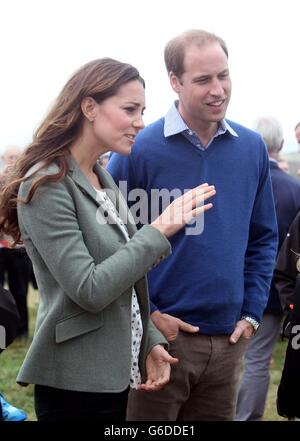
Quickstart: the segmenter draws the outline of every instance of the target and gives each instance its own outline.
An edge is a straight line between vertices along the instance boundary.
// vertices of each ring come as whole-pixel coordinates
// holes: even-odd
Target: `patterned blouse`
[[[131,342],[131,364],[130,387],[136,390],[141,383],[141,376],[138,363],[141,344],[143,333],[143,329],[138,300],[134,287],[132,289],[131,318],[131,333],[132,337]],[[126,240],[129,241],[130,239],[127,228],[116,209],[112,201],[104,190],[99,190],[94,187],[96,194],[96,198],[103,210],[106,217],[110,223],[114,223],[119,225]]]

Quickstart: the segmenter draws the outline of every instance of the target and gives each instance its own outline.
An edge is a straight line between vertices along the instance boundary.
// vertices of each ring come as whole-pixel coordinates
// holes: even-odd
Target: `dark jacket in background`
[[[276,162],[271,160],[270,163],[270,170],[277,218],[278,228],[278,252],[282,244],[295,217],[300,209],[300,181],[294,178],[280,169]],[[270,289],[270,294],[267,306],[265,312],[277,314],[282,313],[278,292],[275,286],[273,277]]]
[[[285,357],[284,366],[281,379],[279,385],[277,395],[277,410],[279,415],[291,418],[295,417],[300,418],[300,378],[299,374],[300,368],[299,330],[300,326],[300,276],[297,276],[293,298],[294,308],[292,312],[291,325],[291,333],[289,339]]]
[[[299,274],[297,267],[297,262],[299,258],[300,250],[300,212],[299,212],[292,224],[279,252],[274,273],[274,280],[279,293],[280,302],[283,309],[288,310],[290,304],[294,303],[294,295],[296,280]]]

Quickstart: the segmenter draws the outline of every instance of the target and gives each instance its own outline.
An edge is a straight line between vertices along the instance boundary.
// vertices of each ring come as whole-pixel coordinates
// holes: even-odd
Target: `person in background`
[[[4,149],[4,151],[1,158],[3,163],[4,169],[2,172],[3,174],[7,168],[12,167],[13,167],[22,152],[22,150],[19,146],[13,145],[7,145]]]
[[[126,204],[110,175],[99,165],[98,157],[110,150],[128,156],[137,134],[144,126],[142,118],[145,106],[144,82],[135,67],[107,57],[87,63],[75,72],[63,88],[49,113],[39,127],[32,142],[21,156],[15,169],[8,178],[0,198],[0,232],[11,235],[16,243],[23,241],[33,264],[40,294],[34,337],[17,378],[17,382],[22,385],[35,384],[35,408],[38,419],[45,421],[124,421],[129,387],[138,388],[144,393],[160,389],[169,381],[170,369],[178,360],[167,353],[165,337],[153,326],[149,316],[149,302],[145,275],[151,267],[169,255],[171,250],[168,238],[177,233],[185,224],[213,206],[203,202],[215,194],[215,189],[206,183],[198,186],[172,202],[152,223],[137,231]]]
[[[235,415],[236,395],[241,363],[246,344],[258,327],[267,300],[277,247],[277,229],[269,170],[269,161],[264,143],[258,134],[234,122],[226,120],[225,116],[231,93],[231,82],[228,63],[228,48],[220,37],[202,30],[190,30],[172,39],[165,47],[165,62],[171,85],[178,98],[165,117],[149,125],[137,137],[131,153],[127,158],[114,153],[107,167],[117,183],[127,181],[129,197],[133,189],[144,189],[152,200],[148,222],[161,205],[160,198],[165,190],[174,191],[193,188],[197,182],[212,182],[217,191],[213,210],[205,214],[204,229],[195,223],[172,238],[172,255],[149,273],[152,320],[170,343],[170,352],[182,361],[173,367],[170,382],[163,390],[145,396],[138,391],[130,392],[127,416],[128,420],[233,420]]]
[[[0,354],[13,342],[17,333],[19,325],[19,315],[17,306],[11,293],[0,285]],[[0,421],[23,421],[27,419],[27,415],[23,410],[19,409],[7,402],[2,393],[0,393]],[[0,359],[0,373],[1,371],[1,357]]]
[[[245,353],[244,368],[239,390],[237,403],[236,420],[245,421],[261,420],[263,416],[270,378],[269,369],[272,353],[280,332],[283,314],[277,290],[273,279],[271,284],[268,302],[257,333],[250,342]],[[290,226],[300,208],[300,182],[280,169],[277,160],[284,143],[282,127],[278,120],[271,116],[264,116],[257,119],[254,124],[254,130],[260,133],[267,147],[269,156],[271,177],[275,204],[278,228],[278,251],[286,236]]]
[[[285,356],[283,369],[277,392],[277,408],[279,415],[286,417],[290,420],[300,420],[300,379],[299,375],[300,367],[299,335],[300,323],[300,211],[293,222],[279,252],[274,273],[274,278],[276,286],[278,290],[282,307],[286,314],[285,325],[283,330],[285,336],[289,339]]]
[[[19,327],[17,337],[27,342],[29,331],[29,320],[27,300],[28,289],[31,266],[30,260],[23,245],[11,249],[9,237],[4,237],[0,239],[0,283],[3,287],[6,279],[7,279],[8,286],[16,302],[20,316]],[[2,157],[4,168],[0,176],[0,188],[5,184],[6,177],[15,166],[16,162],[22,153],[22,149],[14,145],[8,145],[4,150]]]

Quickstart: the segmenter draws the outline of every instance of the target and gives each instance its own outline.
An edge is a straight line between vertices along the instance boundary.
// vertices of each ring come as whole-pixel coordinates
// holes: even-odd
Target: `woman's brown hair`
[[[84,117],[81,110],[81,102],[86,97],[93,97],[98,104],[116,94],[119,88],[130,81],[137,80],[144,85],[144,81],[140,76],[138,70],[129,64],[120,62],[110,58],[102,58],[90,62],[81,67],[68,81],[55,101],[51,109],[34,134],[32,142],[23,153],[13,168],[4,175],[0,197],[0,234],[12,236],[14,244],[21,243],[21,237],[17,215],[17,202],[29,203],[38,187],[46,182],[56,182],[63,179],[68,172],[68,166],[67,157],[70,145],[74,142],[80,133]],[[26,174],[34,165],[40,163],[42,168],[46,167],[55,162],[60,170],[55,174],[41,176],[34,181],[29,192],[28,197],[25,201],[18,200],[19,185],[28,178]]]

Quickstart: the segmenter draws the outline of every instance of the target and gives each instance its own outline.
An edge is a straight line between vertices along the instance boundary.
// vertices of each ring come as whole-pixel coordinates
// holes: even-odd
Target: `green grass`
[[[27,387],[20,387],[16,382],[16,376],[23,361],[31,340],[31,337],[28,342],[20,341],[17,338],[0,356],[0,391],[8,402],[13,405],[26,411],[29,420],[36,420],[33,403],[33,388],[32,384]],[[38,301],[38,293],[31,289],[28,296],[30,323],[30,335],[32,338]]]
[[[264,417],[263,420],[266,421],[285,421],[287,420],[277,415],[276,404],[277,389],[280,381],[282,369],[283,367],[287,342],[279,341],[276,345],[274,350],[270,368],[270,385],[266,404]]]
[[[36,420],[33,404],[33,386],[31,385],[25,388],[16,384],[15,380],[19,369],[24,358],[29,345],[19,341],[15,341],[8,349],[1,354],[0,359],[0,392],[4,395],[8,402],[17,407],[24,409],[28,414],[28,420]],[[286,342],[279,341],[276,346],[271,363],[270,372],[271,377],[270,382],[270,386],[263,421],[281,421],[285,419],[278,416],[276,409],[276,399],[277,389],[281,376],[286,346]],[[32,337],[34,326],[35,317],[38,301],[38,295],[36,291],[31,290],[29,294],[30,326],[30,334]]]

